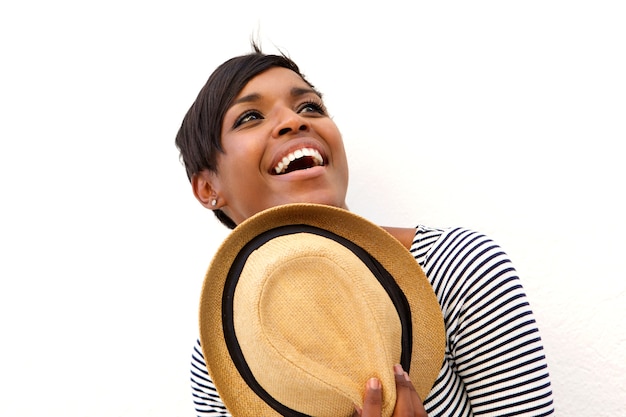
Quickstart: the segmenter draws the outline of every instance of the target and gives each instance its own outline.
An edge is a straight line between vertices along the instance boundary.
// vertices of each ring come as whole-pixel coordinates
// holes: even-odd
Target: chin
[[[289,199],[289,201],[284,204],[291,203],[306,203],[326,205],[341,208],[347,209],[345,198],[340,198],[336,196],[325,196],[318,192],[313,195],[307,195]]]

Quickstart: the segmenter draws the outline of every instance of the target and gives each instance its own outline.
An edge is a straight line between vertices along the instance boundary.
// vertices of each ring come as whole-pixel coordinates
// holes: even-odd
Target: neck
[[[416,230],[415,228],[408,228],[386,227],[383,226],[383,228],[398,240],[404,246],[408,249],[410,249],[413,242],[415,236]]]

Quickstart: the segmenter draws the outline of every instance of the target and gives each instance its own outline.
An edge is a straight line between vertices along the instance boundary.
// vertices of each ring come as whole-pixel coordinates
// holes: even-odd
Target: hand
[[[395,365],[394,370],[397,396],[396,403],[392,417],[428,417],[420,398],[413,386],[408,374],[402,369],[401,365]],[[356,410],[354,416],[367,417],[381,417],[382,409],[382,387],[378,378],[371,378],[367,383],[364,399],[363,408],[355,407]]]

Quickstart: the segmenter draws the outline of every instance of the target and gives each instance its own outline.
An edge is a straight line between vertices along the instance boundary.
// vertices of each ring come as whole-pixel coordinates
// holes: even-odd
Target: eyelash
[[[327,111],[324,105],[321,101],[308,100],[303,102],[297,106],[297,112],[300,113],[307,107],[312,108],[312,112],[320,113],[318,114],[325,116],[327,115]],[[257,110],[248,110],[238,117],[235,122],[233,128],[236,128],[249,121],[244,120],[250,116],[257,116],[260,118],[262,118],[261,112]]]
[[[321,114],[322,115],[327,115],[327,111],[324,105],[321,101],[307,100],[299,105],[298,109],[301,111],[305,108],[308,107],[313,107],[315,112],[317,112]]]
[[[261,116],[260,112],[256,110],[249,110],[245,112],[235,120],[235,122],[232,128],[236,128],[247,122],[245,119],[250,116],[254,115],[259,116]]]

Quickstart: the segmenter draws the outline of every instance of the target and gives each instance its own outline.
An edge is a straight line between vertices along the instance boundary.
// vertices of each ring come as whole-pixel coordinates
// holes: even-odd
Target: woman
[[[282,204],[301,202],[325,204],[347,209],[348,165],[341,134],[325,108],[321,95],[304,77],[295,63],[285,56],[264,54],[253,44],[253,53],[229,59],[214,71],[186,115],[176,139],[195,196],[201,204],[212,211],[230,229],[258,212]],[[512,415],[539,416],[553,414],[551,385],[540,336],[531,310],[514,268],[502,250],[486,236],[461,228],[441,229],[420,226],[409,228],[385,228],[412,253],[427,275],[442,308],[447,336],[445,360],[435,384],[427,398],[420,400],[402,368],[395,368],[398,395],[394,416],[431,416]],[[192,384],[195,406],[199,416],[228,415],[208,376],[199,344],[192,355]],[[362,410],[356,412],[365,417],[380,416],[380,382],[373,378],[368,382]]]

